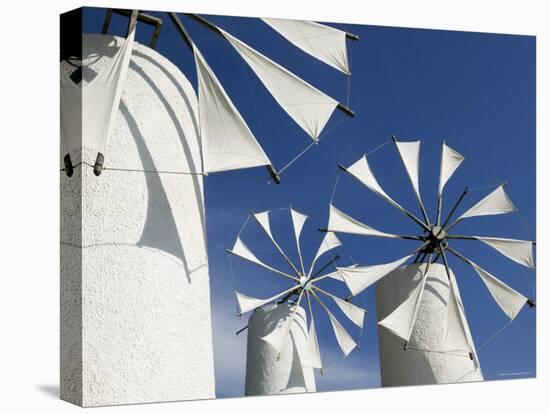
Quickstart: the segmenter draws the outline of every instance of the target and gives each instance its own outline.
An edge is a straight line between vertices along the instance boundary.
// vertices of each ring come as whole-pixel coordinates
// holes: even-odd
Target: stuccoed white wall
[[[247,334],[247,351],[245,395],[268,395],[294,393],[312,392],[316,391],[313,369],[305,364],[304,358],[307,341],[307,324],[305,311],[301,306],[296,310],[295,321],[290,329],[291,333],[288,341],[281,352],[280,359],[278,360],[278,351],[261,338],[277,329],[284,328],[285,322],[290,316],[293,306],[285,302],[284,304],[272,305],[262,308],[258,308],[249,318]]]
[[[97,178],[89,166],[76,167],[75,175],[70,178],[61,173],[62,310],[61,357],[62,373],[61,398],[86,406],[207,398],[215,397],[208,265],[205,244],[203,184],[202,176],[106,170]],[[192,86],[177,67],[148,47],[135,43],[129,72],[113,132],[109,139],[105,153],[105,167],[142,170],[197,171],[201,169],[197,125],[197,102]],[[83,43],[85,61],[94,72],[106,66],[124,39],[103,35],[84,35]],[[97,153],[84,148],[83,160],[93,165]],[[75,165],[80,161],[80,154],[71,154]],[[63,70],[75,70],[65,64]]]
[[[382,386],[433,384],[478,381],[482,381],[483,377],[478,363],[466,356],[447,353],[428,352],[412,350],[403,351],[403,341],[392,334],[380,325],[378,329],[379,339],[381,379]],[[427,350],[440,350],[447,318],[447,302],[449,295],[449,284],[444,265],[432,264],[429,269],[425,289],[415,325],[409,343],[410,347]],[[396,270],[382,279],[378,284],[376,291],[377,316],[379,321],[388,315],[407,298],[419,282],[421,274],[419,268],[424,264],[414,264]],[[468,335],[471,334],[466,326]]]

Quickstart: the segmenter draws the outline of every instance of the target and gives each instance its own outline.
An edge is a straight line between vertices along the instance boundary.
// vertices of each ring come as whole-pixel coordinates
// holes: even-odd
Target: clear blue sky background
[[[399,139],[424,139],[421,155],[421,192],[430,217],[434,217],[441,139],[446,139],[449,145],[468,157],[446,187],[444,213],[448,211],[466,184],[472,188],[460,210],[466,209],[492,190],[484,187],[508,181],[508,190],[524,221],[516,214],[470,219],[455,228],[457,233],[535,239],[535,37],[337,24],[333,26],[358,34],[362,40],[349,45],[352,74],[349,100],[357,117],[343,120],[282,175],[282,185],[268,184],[264,168],[210,175],[205,184],[216,372],[217,397],[242,396],[244,389],[246,333],[236,336],[234,332],[246,324],[246,317],[236,318],[234,290],[262,298],[288,287],[287,282],[233,257],[232,270],[225,249],[231,247],[250,209],[260,211],[291,206],[310,217],[302,234],[304,259],[308,264],[323,236],[316,229],[327,224],[329,199],[338,173],[337,163],[348,165],[395,134]],[[280,109],[255,76],[224,40],[185,16],[180,17],[276,167],[280,168],[310,143],[309,137]],[[342,359],[325,315],[315,312],[326,373],[317,377],[318,391],[376,387],[380,385],[374,289],[369,289],[355,300],[370,310],[363,333],[340,317],[352,335],[360,341],[361,351],[355,351],[346,359]],[[211,20],[344,103],[348,100],[346,78],[339,72],[301,52],[258,19],[211,16]],[[524,308],[512,325],[479,352],[483,373],[487,380],[535,376],[535,309]],[[413,223],[348,176],[342,175],[334,200],[336,206],[360,220],[387,232],[414,233],[419,229]],[[474,341],[478,347],[508,321],[473,271],[451,256],[450,263],[458,281]],[[466,241],[455,243],[457,249],[526,296],[535,296],[535,273],[499,255],[487,246]],[[342,235],[341,266],[355,261],[364,265],[386,262],[407,255],[416,247],[415,242],[377,239]],[[385,190],[400,203],[420,215],[412,190],[393,146],[388,145],[371,156],[373,168]],[[164,23],[156,49],[179,67],[196,87],[194,58],[164,14]],[[265,262],[284,268],[284,264],[252,222],[244,231],[243,238]],[[292,257],[296,258],[288,214],[280,211],[273,216],[274,233]],[[85,13],[84,32],[100,32],[106,10],[88,8]],[[124,35],[127,19],[114,15],[109,33]],[[136,39],[147,45],[153,29],[139,24]],[[326,288],[345,296],[346,291],[338,282],[326,281]],[[336,111],[327,128],[337,123],[343,115]]]

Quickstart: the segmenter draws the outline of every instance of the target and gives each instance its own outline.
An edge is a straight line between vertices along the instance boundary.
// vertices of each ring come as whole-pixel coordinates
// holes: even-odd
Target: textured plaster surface
[[[292,312],[293,305],[286,303],[278,305],[273,305],[255,310],[249,319],[248,326],[246,374],[245,387],[245,395],[267,395],[312,392],[316,390],[313,368],[305,365],[304,358],[307,341],[307,324],[305,311],[301,306],[296,310],[295,319],[290,331],[287,342],[283,348],[278,360],[278,351],[261,338],[276,330],[285,329],[289,325],[285,323]]]
[[[61,368],[61,391],[64,399],[87,406],[208,398],[215,396],[208,265],[205,243],[203,185],[202,176],[148,172],[143,171],[200,171],[200,150],[198,141],[196,97],[190,83],[178,69],[155,51],[135,43],[128,76],[114,127],[105,151],[105,171],[97,178],[90,166],[77,167],[73,177],[61,176],[62,217]],[[104,68],[124,39],[105,35],[84,35],[84,82]],[[82,159],[93,165],[97,154],[84,147]],[[81,154],[72,154],[74,165]],[[108,170],[113,168],[139,171]],[[75,70],[68,65],[63,70]]]
[[[381,380],[383,386],[433,384],[478,381],[482,381],[483,377],[477,360],[472,361],[468,356],[460,354],[407,350],[403,349],[403,341],[379,325],[378,329],[379,337]],[[447,302],[449,295],[449,283],[444,266],[440,264],[432,264],[428,272],[428,278],[415,325],[408,346],[412,348],[434,351],[441,350],[447,318]],[[409,296],[420,281],[420,277],[425,265],[415,264],[394,271],[379,282],[376,292],[377,316],[379,321],[388,315]],[[469,329],[466,323],[467,333],[470,337]]]

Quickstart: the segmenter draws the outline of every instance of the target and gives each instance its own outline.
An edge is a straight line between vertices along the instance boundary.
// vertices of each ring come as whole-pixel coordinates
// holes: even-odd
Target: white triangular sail
[[[533,242],[531,241],[511,239],[492,237],[488,237],[474,236],[475,238],[493,248],[510,259],[524,266],[535,269],[533,254]]]
[[[361,328],[363,327],[364,317],[365,313],[364,309],[357,306],[352,303],[345,301],[333,295],[332,298],[337,305],[346,316],[356,325]]]
[[[338,269],[336,271],[326,274],[327,275],[320,276],[320,278],[324,278],[328,277],[341,282],[345,282],[340,273]],[[358,266],[357,264],[353,264],[353,265],[346,267],[347,268],[352,269],[357,267]]]
[[[262,20],[279,33],[290,42],[305,52],[349,76],[349,69],[347,53],[346,37],[346,33],[340,30],[314,22],[282,19],[263,18]]]
[[[271,230],[269,218],[269,211],[263,211],[265,212],[253,213],[252,214],[256,220],[260,225],[265,232],[272,241],[275,242]]]
[[[107,67],[101,70],[92,81],[86,84],[82,80],[80,84],[73,82],[63,71],[60,76],[61,96],[61,137],[65,154],[82,147],[90,148],[104,155],[106,143],[110,135],[119,107],[121,97],[127,77],[135,36],[135,24],[123,44],[117,51]]]
[[[239,292],[235,292],[239,310],[239,314],[241,315],[250,311],[273,301],[287,294],[291,291],[297,289],[294,287],[271,297],[266,299],[256,298],[249,296],[243,294]]]
[[[345,170],[349,173],[372,191],[378,195],[383,198],[395,207],[401,210],[403,209],[400,205],[391,198],[382,188],[378,182],[374,174],[371,169],[366,156],[365,155]]]
[[[479,216],[504,214],[513,212],[517,210],[504,189],[504,185],[501,185],[488,195],[460,216],[458,220],[470,217]]]
[[[441,196],[445,185],[455,171],[465,159],[463,156],[443,142],[442,147],[440,173],[438,194]]]
[[[337,268],[339,274],[346,284],[353,296],[355,296],[403,264],[413,256],[409,255],[393,262],[384,264],[368,266],[340,268]]]
[[[312,270],[318,258],[328,251],[333,249],[341,245],[340,241],[335,234],[331,232],[326,232],[324,238],[320,245],[314,258],[311,266],[311,270]]]
[[[422,298],[427,278],[423,273],[425,268],[420,267],[418,271],[421,272],[422,276],[416,287],[405,301],[401,304],[391,313],[382,320],[377,323],[379,324],[397,336],[408,342],[412,333]]]
[[[327,231],[331,232],[346,233],[359,235],[392,238],[399,238],[399,236],[379,231],[349,216],[331,204],[330,206],[329,221]]]
[[[338,102],[273,61],[225,31],[218,28],[223,35],[252,69],[277,102],[288,114],[313,140],[317,140],[336,107],[338,106]]]
[[[330,321],[334,331],[337,341],[344,355],[347,356],[351,351],[357,347],[356,343],[350,335],[334,316],[334,315],[326,309],[328,316],[329,314]]]
[[[304,270],[303,260],[302,256],[300,242],[300,235],[303,228],[305,222],[308,217],[307,216],[296,211],[291,208],[290,210],[293,227],[299,258],[302,269],[303,272]]]
[[[246,260],[256,264],[265,268],[272,271],[279,273],[278,271],[264,263],[255,256],[239,237],[237,237],[236,241],[233,247],[229,252]]]
[[[480,277],[497,303],[509,319],[513,320],[522,308],[527,303],[527,298],[516,291],[495,277],[485,270],[481,268],[474,263],[471,264],[476,272]]]
[[[403,141],[395,141],[395,143],[413,187],[418,199],[420,200],[419,179],[419,163],[420,147],[421,141],[420,140],[416,141],[407,142]]]
[[[314,321],[312,318],[311,322],[308,335],[307,350],[307,354],[306,361],[305,365],[314,368],[323,369],[318,340]]]
[[[193,48],[198,79],[198,96],[200,133],[202,145],[203,163],[204,172],[208,173],[260,166],[272,164],[259,144],[241,115],[231,100],[198,48],[194,44]]]
[[[461,305],[458,298],[458,287],[452,280],[449,286],[449,296],[447,304],[447,319],[444,331],[442,345],[442,351],[449,352],[464,352],[468,353],[473,351],[473,344],[470,344],[467,332],[465,326],[465,318],[463,318]],[[454,278],[454,277],[451,272],[451,277]]]

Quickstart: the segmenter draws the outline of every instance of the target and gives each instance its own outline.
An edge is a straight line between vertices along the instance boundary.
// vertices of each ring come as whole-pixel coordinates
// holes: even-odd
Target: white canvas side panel
[[[272,164],[259,144],[241,115],[227,94],[212,70],[199,50],[195,45],[193,48],[198,78],[199,119],[202,145],[204,173],[208,173],[267,165]]]
[[[350,352],[358,346],[353,339],[345,329],[339,322],[334,315],[327,310],[327,314],[329,315],[330,321],[338,343],[341,349],[345,356],[349,355]]]
[[[246,44],[223,30],[219,29],[223,35],[252,69],[277,102],[287,113],[313,140],[317,140],[333,112],[337,106],[338,102]]]
[[[496,215],[510,213],[517,210],[504,189],[503,185],[501,185],[488,195],[460,216],[459,220],[469,217],[489,215]]]
[[[426,276],[423,276],[416,287],[412,292],[409,297],[390,314],[378,323],[379,324],[397,336],[408,342],[410,338],[417,317],[419,306],[421,302],[427,278]],[[423,272],[424,272],[424,269],[418,268]]]
[[[309,330],[307,346],[307,358],[305,366],[306,365],[314,368],[323,369],[322,363],[318,341],[316,331],[314,320],[312,318]]]
[[[129,64],[133,47],[135,34],[135,25],[108,66],[103,69],[95,78],[85,85],[83,80],[80,84],[76,84],[62,72],[60,77],[61,89],[61,132],[64,151],[68,153],[83,146],[104,154],[105,150],[105,144],[111,132],[116,114],[119,108],[120,99],[127,77]]]
[[[395,141],[397,148],[407,172],[410,178],[413,188],[419,200],[420,199],[419,180],[419,166],[420,144],[422,142],[418,141],[407,142],[401,141]]]
[[[345,170],[367,187],[393,205],[401,210],[402,208],[399,204],[392,199],[382,188],[378,182],[371,169],[366,156],[365,155]]]
[[[445,185],[465,158],[455,150],[443,143],[442,147],[441,162],[440,172],[439,187],[438,194],[441,196]]]
[[[398,238],[397,235],[381,232],[365,224],[360,222],[344,213],[331,204],[330,206],[329,221],[327,231],[331,232],[346,233],[359,235],[392,238]]]
[[[490,237],[486,237],[474,236],[480,241],[495,249],[508,258],[524,266],[535,269],[535,266],[533,256],[533,243],[530,241],[510,239]]]
[[[480,277],[497,303],[509,319],[513,320],[522,308],[527,303],[527,298],[516,291],[480,267],[472,263],[473,268]]]
[[[355,296],[388,274],[392,271],[405,263],[405,262],[413,256],[409,255],[393,262],[379,265],[357,267],[337,268],[340,275],[346,284],[353,296]]]
[[[290,42],[300,49],[321,61],[348,75],[350,74],[348,62],[346,40],[346,33],[340,30],[314,22],[282,19],[263,18],[263,21],[279,33]]]
[[[364,317],[365,313],[364,309],[357,306],[352,303],[345,301],[333,295],[332,298],[345,315],[356,325],[361,328],[363,327]]]

